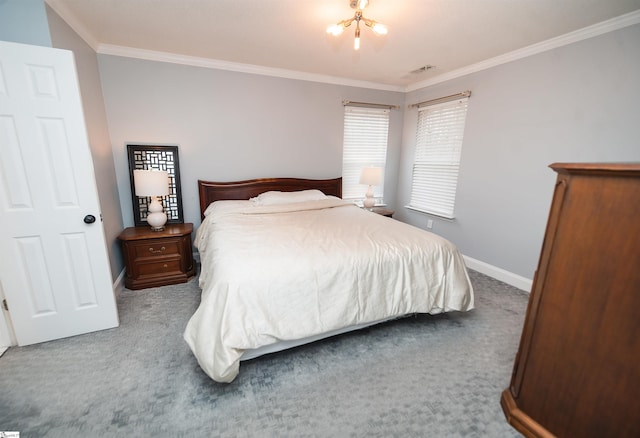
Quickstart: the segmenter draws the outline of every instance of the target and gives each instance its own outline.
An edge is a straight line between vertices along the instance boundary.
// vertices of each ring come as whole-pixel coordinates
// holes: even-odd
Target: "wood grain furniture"
[[[133,290],[187,282],[195,273],[195,267],[193,261],[191,238],[193,230],[193,224],[187,223],[185,224],[166,224],[164,231],[153,231],[148,227],[131,227],[124,230],[118,237],[122,244],[126,267],[125,286]]]
[[[640,287],[640,164],[552,164],[551,168],[557,172],[557,180],[538,267],[533,284],[519,349],[516,357],[510,386],[502,393],[501,404],[509,424],[528,437],[640,437]]]
[[[407,315],[471,310],[474,305],[473,292],[462,256],[454,245],[442,238],[398,221],[390,220],[337,198],[341,193],[341,178],[326,180],[294,180],[286,178],[225,183],[199,182],[202,214],[206,216],[199,228],[196,243],[200,252],[202,301],[185,328],[184,337],[203,370],[213,379],[220,382],[231,382],[239,373],[240,361],[289,348]],[[298,192],[265,197],[259,203],[246,200],[267,191]],[[319,189],[327,195],[305,197],[304,190]]]
[[[321,191],[326,195],[331,196],[342,197],[342,178],[328,179],[319,180],[295,178],[259,178],[234,182],[215,182],[199,180],[198,185],[201,215],[201,219],[204,219],[204,213],[207,207],[213,202],[219,200],[245,200],[257,196],[262,193],[269,191],[281,191],[290,192],[311,189],[316,189]]]
[[[379,214],[386,217],[392,218],[393,214],[395,213],[394,210],[389,209],[384,207],[372,207],[371,211],[377,214]]]

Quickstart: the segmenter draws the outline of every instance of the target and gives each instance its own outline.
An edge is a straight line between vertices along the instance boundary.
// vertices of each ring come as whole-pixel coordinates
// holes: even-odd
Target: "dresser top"
[[[549,166],[558,173],[597,173],[620,174],[625,174],[636,175],[640,174],[640,162],[622,162],[586,163],[554,163]]]
[[[158,238],[177,237],[188,235],[193,231],[193,223],[184,223],[182,224],[166,224],[163,231],[153,231],[149,226],[133,227],[129,227],[122,231],[118,237],[119,240],[127,241],[134,240],[141,240]]]

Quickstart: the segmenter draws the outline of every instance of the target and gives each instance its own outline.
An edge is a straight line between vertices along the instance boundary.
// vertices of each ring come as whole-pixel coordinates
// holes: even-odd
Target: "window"
[[[463,139],[465,121],[467,109],[468,98],[419,108],[419,112],[415,154],[413,166],[412,187],[409,207],[420,211],[450,219],[454,219],[454,207]]]
[[[365,167],[385,167],[388,141],[389,109],[368,108],[362,107],[345,106],[344,123],[343,156],[343,168],[342,173],[343,183],[343,200],[362,200],[369,186],[359,183],[361,171]],[[382,185],[373,187],[375,200],[379,203],[383,203],[384,181],[384,172]]]

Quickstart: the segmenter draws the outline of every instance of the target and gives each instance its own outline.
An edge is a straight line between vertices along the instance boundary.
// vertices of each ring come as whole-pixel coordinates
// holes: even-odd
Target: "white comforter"
[[[336,198],[277,206],[255,206],[249,201],[217,201],[210,206],[196,236],[202,267],[199,281],[203,291],[200,305],[186,327],[184,337],[204,371],[213,379],[220,382],[230,382],[237,376],[243,351],[285,340],[299,339],[354,325],[415,313],[439,313],[452,310],[465,311],[474,308],[473,292],[462,257],[452,243],[434,234],[364,210]]]

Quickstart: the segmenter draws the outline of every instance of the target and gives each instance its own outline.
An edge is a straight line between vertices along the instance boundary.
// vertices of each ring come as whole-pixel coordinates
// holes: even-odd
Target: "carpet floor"
[[[121,327],[26,347],[11,347],[0,359],[0,431],[18,431],[25,437],[398,437],[520,437],[506,422],[499,403],[501,391],[508,386],[526,310],[528,294],[477,272],[469,271],[476,295],[476,309],[470,312],[409,317],[241,363],[240,374],[232,384],[217,384],[203,373],[181,336],[185,326],[201,299],[196,278],[185,284],[136,291],[124,290],[118,299]]]

